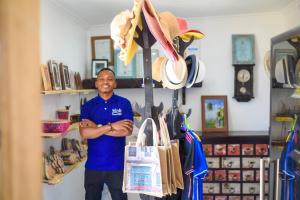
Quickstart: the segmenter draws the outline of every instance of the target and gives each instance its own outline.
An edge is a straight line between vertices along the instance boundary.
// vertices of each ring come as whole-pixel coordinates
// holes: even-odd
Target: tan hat
[[[153,64],[152,65],[152,79],[158,81],[158,82],[162,81],[161,76],[161,67],[163,67],[162,62],[163,64],[164,59],[168,59],[164,57],[157,57]]]
[[[116,16],[113,21],[111,25],[112,38],[115,42],[122,44],[120,47],[121,51],[120,52],[120,59],[127,65],[130,63],[137,51],[138,47],[135,41],[134,42],[134,37],[137,37],[136,31],[136,27],[139,26],[140,29],[142,29],[141,16],[141,10],[143,1],[141,0],[135,0],[131,15],[126,14],[127,18],[132,17],[128,19],[125,20],[130,20],[129,26],[127,22],[123,22],[123,26],[119,27],[117,22],[121,20],[122,16],[124,16],[124,12],[123,15],[121,12],[120,16]],[[130,27],[128,31],[128,26]]]

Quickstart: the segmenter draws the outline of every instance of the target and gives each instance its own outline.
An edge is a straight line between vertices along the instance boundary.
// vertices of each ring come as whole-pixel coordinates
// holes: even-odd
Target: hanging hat
[[[134,2],[134,6],[130,15],[126,14],[127,18],[130,17],[129,19],[125,19],[130,21],[130,24],[128,25],[128,22],[124,23],[123,21],[123,26],[118,26],[118,21],[121,21],[125,14],[120,13],[120,16],[116,16],[111,24],[112,39],[117,43],[123,44],[120,47],[121,51],[120,52],[120,59],[127,65],[130,63],[137,51],[138,47],[135,41],[134,42],[134,37],[138,37],[136,33],[136,30],[137,26],[141,29],[142,29],[141,16],[141,10],[143,1],[141,0],[135,0]],[[129,30],[128,30],[127,26],[130,26]]]
[[[158,81],[158,82],[162,81],[161,76],[161,67],[163,67],[162,62],[163,64],[164,59],[167,59],[164,57],[160,57],[156,58],[156,59],[152,65],[152,79]]]
[[[278,83],[287,84],[291,83],[290,82],[288,72],[288,68],[287,61],[286,57],[285,57],[281,59],[276,63],[275,68],[275,78]]]
[[[206,68],[204,62],[197,57],[196,57],[198,65],[198,70],[197,77],[195,83],[199,83],[203,81],[206,73]]]
[[[264,66],[265,72],[270,79],[270,68],[271,70],[270,62],[270,58],[271,54],[269,49],[265,54],[264,57]]]
[[[195,55],[189,55],[185,60],[187,67],[188,72],[188,76],[185,87],[188,88],[192,87],[192,86],[195,82],[197,77],[198,71],[198,65],[197,60]]]
[[[172,36],[173,38],[175,34],[179,32],[179,27],[177,23],[173,24],[171,18],[176,20],[176,16],[172,17],[172,14],[168,12],[168,13],[163,14],[162,18],[157,14],[150,0],[144,0],[144,2],[142,8],[145,19],[150,31],[157,41],[160,43],[168,58],[173,61],[177,61],[179,58],[176,50],[173,45]]]
[[[179,55],[179,60],[176,62],[171,61],[167,59],[164,59],[162,63],[161,71],[161,75],[163,86],[164,87],[175,90],[175,89],[179,89],[185,86],[187,79],[188,76],[187,71],[185,60],[180,56]],[[181,66],[181,69],[179,70],[175,70],[171,68],[168,68],[167,70],[167,62],[176,63],[177,66]],[[173,81],[178,79],[179,78],[180,82],[175,83]]]
[[[199,31],[194,29],[190,29],[188,28],[188,24],[186,20],[182,18],[177,18],[177,22],[180,28],[180,32],[179,36],[184,40],[186,41],[191,39],[191,37],[194,37],[194,39],[201,39],[205,36],[204,35],[203,33]]]
[[[300,87],[300,59],[299,59],[296,64],[295,73],[295,83],[297,87]]]

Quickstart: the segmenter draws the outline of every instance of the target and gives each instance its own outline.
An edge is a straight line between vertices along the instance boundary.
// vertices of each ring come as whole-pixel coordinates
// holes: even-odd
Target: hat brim
[[[141,29],[142,28],[141,21],[141,16],[142,4],[142,0],[135,5],[135,6],[133,10],[134,14],[135,17],[131,20],[131,24],[132,24],[127,34],[129,34],[129,35],[125,50],[125,59],[124,61],[125,65],[128,65],[131,61],[135,55],[138,49],[138,46],[134,40],[135,32],[138,25]]]
[[[206,36],[203,33],[197,30],[184,30],[186,31],[182,31],[179,37],[186,41],[190,40],[193,36],[194,38],[195,39],[202,39]]]
[[[198,72],[197,77],[195,83],[199,83],[203,81],[205,76],[206,70],[206,68],[204,62],[198,58],[196,59],[198,59],[197,64],[198,62]]]

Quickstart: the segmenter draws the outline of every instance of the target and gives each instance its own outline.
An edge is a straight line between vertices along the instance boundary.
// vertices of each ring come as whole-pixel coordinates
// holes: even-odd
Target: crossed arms
[[[93,139],[99,137],[103,135],[107,135],[111,136],[120,137],[127,136],[132,134],[133,126],[133,122],[130,120],[126,119],[118,121],[102,126],[98,127],[93,121],[87,119],[83,119],[83,121],[81,121],[79,126],[80,134],[83,139]]]

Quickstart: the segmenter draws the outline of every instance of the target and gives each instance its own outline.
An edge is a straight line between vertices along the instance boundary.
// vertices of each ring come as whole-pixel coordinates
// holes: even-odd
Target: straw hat
[[[199,31],[194,29],[190,29],[188,28],[188,24],[186,20],[182,18],[177,18],[177,22],[180,28],[180,32],[179,35],[182,39],[186,41],[191,39],[191,37],[194,37],[194,39],[201,39],[205,36],[204,35],[203,33]]]
[[[153,64],[152,65],[152,79],[158,81],[158,82],[162,81],[161,76],[161,69],[163,66],[162,64],[165,59],[168,59],[164,57],[157,57]]]
[[[160,43],[168,58],[173,61],[177,61],[179,58],[176,49],[174,48],[172,39],[179,33],[179,28],[178,23],[173,23],[176,21],[176,17],[169,12],[164,12],[159,15],[156,12],[150,0],[144,0],[144,2],[142,8],[145,19],[150,31],[157,41]]]
[[[126,11],[121,13],[115,17],[111,24],[111,32],[112,38],[117,44],[120,48],[121,49],[120,54],[120,59],[127,65],[130,63],[137,51],[138,47],[135,41],[134,42],[134,37],[138,37],[137,33],[136,35],[136,29],[138,25],[140,29],[142,29],[141,16],[141,10],[143,1],[141,0],[135,0],[134,2],[134,6],[130,14],[129,15]]]

